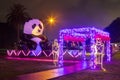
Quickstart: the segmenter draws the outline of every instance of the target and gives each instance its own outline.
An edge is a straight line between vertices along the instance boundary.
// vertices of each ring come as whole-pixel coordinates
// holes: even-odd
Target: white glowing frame
[[[23,56],[31,56],[32,55],[32,56],[36,56],[36,57],[41,55],[44,54],[46,57],[49,57],[52,56],[53,54],[51,50],[50,54],[48,54],[45,52],[46,50],[39,51],[38,54],[35,54],[35,51],[34,50],[27,50],[26,52],[25,50],[7,50],[7,54],[8,56],[20,56],[20,55],[23,55]],[[59,54],[57,54],[59,56]],[[33,55],[32,55],[33,54]]]
[[[83,55],[81,54],[83,53],[78,50],[65,50],[63,54],[64,57],[65,54],[69,54],[71,57],[76,58],[78,58],[76,57]],[[74,52],[74,53],[73,54],[73,52]]]
[[[34,54],[36,53],[32,50],[28,50],[27,52],[23,50],[7,50],[7,55],[10,56],[14,56],[12,55],[16,56],[20,56],[22,54],[24,56],[28,56],[32,54],[34,55],[32,56],[40,56],[42,52],[46,57],[48,57],[47,53],[44,52],[46,51],[39,51],[39,53],[38,54]]]
[[[63,50],[63,46],[64,36],[66,35],[77,36],[81,37],[85,39],[89,37],[91,40],[91,44],[94,44],[95,42],[95,35],[98,34],[99,34],[105,37],[109,38],[106,42],[107,42],[107,47],[106,51],[107,57],[107,61],[110,61],[111,60],[110,47],[110,41],[109,33],[105,32],[101,30],[99,30],[93,27],[94,28],[80,28],[74,29],[76,28],[70,29],[64,29],[59,32],[59,41],[60,45],[59,43],[60,47],[59,58],[58,64],[59,62],[59,66],[63,66],[63,56],[65,53]],[[83,49],[82,54],[84,61],[86,59],[85,54],[86,54],[85,47],[85,42],[82,42],[83,46]],[[92,48],[91,51],[92,49],[91,56],[91,61],[94,57],[92,56],[94,56],[94,52]],[[85,33],[83,35],[83,32],[87,32]]]

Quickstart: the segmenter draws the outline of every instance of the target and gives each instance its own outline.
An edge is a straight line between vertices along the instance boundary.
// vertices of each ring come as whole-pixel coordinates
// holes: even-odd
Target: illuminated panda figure
[[[41,54],[40,51],[42,51],[41,44],[40,43],[45,40],[44,36],[41,34],[43,34],[43,30],[44,30],[43,24],[40,20],[36,19],[31,19],[33,20],[29,20],[28,22],[25,22],[24,27],[23,34],[24,32],[24,39],[26,42],[26,46],[27,44],[28,49],[33,50],[34,50],[34,52],[36,55],[37,56]]]

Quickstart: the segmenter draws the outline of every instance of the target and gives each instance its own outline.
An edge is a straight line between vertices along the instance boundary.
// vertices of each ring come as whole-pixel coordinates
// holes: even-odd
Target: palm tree
[[[14,27],[17,32],[17,41],[21,40],[20,39],[20,30],[24,29],[23,28],[24,23],[29,19],[30,19],[30,17],[27,12],[25,12],[26,9],[23,5],[19,4],[14,4],[10,9],[10,11],[7,15],[7,23],[12,26]]]

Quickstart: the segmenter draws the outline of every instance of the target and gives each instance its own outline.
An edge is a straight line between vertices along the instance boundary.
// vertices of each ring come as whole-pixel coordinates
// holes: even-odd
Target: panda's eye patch
[[[42,29],[42,26],[39,24],[40,29]]]
[[[37,24],[33,24],[32,27],[34,29],[36,25]]]

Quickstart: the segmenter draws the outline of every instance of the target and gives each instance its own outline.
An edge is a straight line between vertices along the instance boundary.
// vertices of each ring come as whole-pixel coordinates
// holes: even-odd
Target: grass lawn
[[[27,60],[14,60],[10,59],[0,58],[0,80],[9,80],[10,78],[25,74],[37,72],[51,69],[57,68],[59,67],[55,67],[52,62],[37,61]],[[104,63],[104,67],[106,70],[107,71],[97,70],[93,70],[89,69],[81,71],[80,71],[66,75],[58,77],[51,79],[49,80],[120,80],[120,52],[115,53],[112,57],[112,61],[110,62],[106,62]],[[65,65],[73,65],[76,63],[65,63]]]
[[[54,62],[39,61],[25,60],[18,60],[6,59],[0,58],[0,80],[6,79],[5,80],[16,76],[25,74],[37,72],[51,69],[57,68],[59,67],[57,67],[52,63]],[[66,64],[64,65],[66,66],[74,64],[72,63],[68,63]]]

